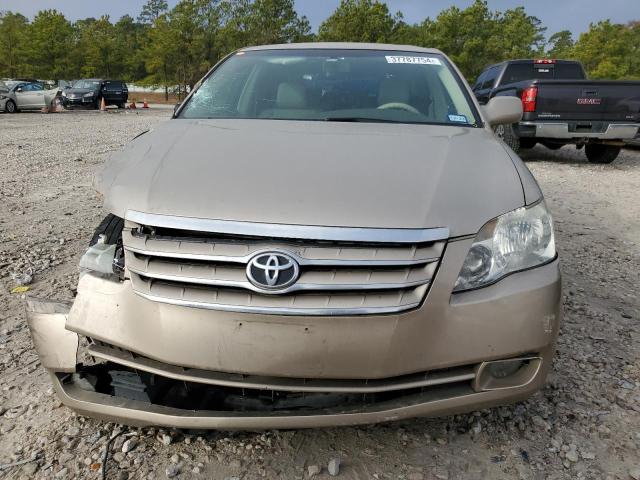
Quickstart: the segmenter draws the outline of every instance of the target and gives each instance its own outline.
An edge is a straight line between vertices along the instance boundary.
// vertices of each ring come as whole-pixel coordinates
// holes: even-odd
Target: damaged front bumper
[[[33,343],[39,355],[41,363],[45,369],[58,372],[76,372],[77,354],[79,343],[79,338],[77,334],[65,329],[65,325],[71,304],[62,302],[56,302],[32,297],[27,300],[27,317]]]
[[[89,274],[82,276],[74,306],[34,299],[28,301],[28,320],[35,346],[62,402],[82,414],[136,426],[152,425],[190,429],[253,429],[300,428],[375,423],[421,416],[439,416],[514,402],[527,398],[542,386],[552,361],[560,316],[560,278],[557,260],[545,266],[511,276],[510,281],[452,297],[450,287],[458,268],[445,261],[423,308],[404,314],[361,317],[314,318],[229,314],[152,302],[133,293],[129,281],[115,282]],[[463,257],[468,245],[450,246],[447,255]],[[497,366],[507,373],[504,378],[492,376],[492,368]],[[508,369],[510,362],[518,368]]]

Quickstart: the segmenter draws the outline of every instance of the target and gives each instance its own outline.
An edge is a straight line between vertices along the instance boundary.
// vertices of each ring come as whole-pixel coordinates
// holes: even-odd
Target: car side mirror
[[[16,89],[16,92],[20,93],[21,91],[22,93],[23,89],[24,88],[20,87]]]
[[[485,119],[491,127],[498,125],[515,123],[520,121],[523,114],[523,107],[519,98],[507,96],[498,96],[490,99],[487,104],[481,106]]]

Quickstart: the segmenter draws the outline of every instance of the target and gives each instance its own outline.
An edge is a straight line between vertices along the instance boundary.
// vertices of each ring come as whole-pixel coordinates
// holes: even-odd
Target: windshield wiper
[[[365,122],[388,123],[404,123],[402,122],[398,122],[393,120],[376,118],[367,117],[347,116],[342,117],[337,115],[336,117],[326,117],[322,118],[323,121],[346,122]]]

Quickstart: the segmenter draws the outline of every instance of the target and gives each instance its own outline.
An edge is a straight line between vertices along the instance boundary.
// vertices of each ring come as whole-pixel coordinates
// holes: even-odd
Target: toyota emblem
[[[251,258],[247,266],[246,273],[247,277],[252,284],[262,289],[269,290],[279,290],[284,289],[292,284],[298,279],[299,273],[299,266],[297,261],[291,256],[283,252],[265,252],[258,254]]]

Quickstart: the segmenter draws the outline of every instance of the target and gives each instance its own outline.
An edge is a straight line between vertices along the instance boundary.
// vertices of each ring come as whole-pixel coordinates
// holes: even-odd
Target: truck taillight
[[[534,62],[536,64],[555,64],[557,60],[553,59],[535,59]]]
[[[521,98],[524,112],[535,112],[536,107],[537,91],[537,87],[528,87],[522,91]]]

